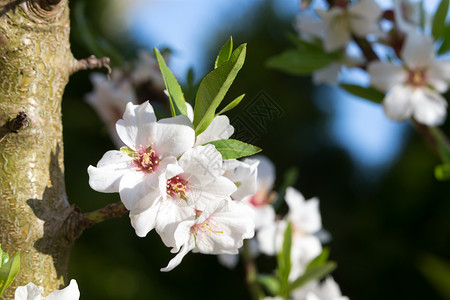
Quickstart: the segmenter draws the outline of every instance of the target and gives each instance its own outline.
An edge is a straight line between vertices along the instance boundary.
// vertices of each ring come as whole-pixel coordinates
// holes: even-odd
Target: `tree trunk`
[[[16,287],[32,282],[44,288],[44,295],[62,287],[67,275],[68,260],[72,242],[65,235],[62,225],[72,211],[66,197],[64,176],[61,101],[63,92],[75,63],[69,44],[69,10],[67,0],[4,0],[0,0],[0,136],[5,138],[0,142],[0,240],[2,249],[11,255],[21,250],[21,269],[12,286],[5,291],[4,299],[13,299]],[[11,128],[13,118],[21,111],[25,112],[29,121],[28,126],[15,132]]]

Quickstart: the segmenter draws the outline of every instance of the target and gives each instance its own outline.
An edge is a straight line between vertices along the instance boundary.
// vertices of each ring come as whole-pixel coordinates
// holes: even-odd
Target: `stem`
[[[110,219],[122,217],[127,211],[127,210],[121,201],[117,203],[110,204],[100,209],[90,212],[85,213],[81,213],[80,209],[75,207],[65,221],[63,227],[64,233],[67,239],[73,241],[80,237],[83,232],[87,229],[97,224]]]
[[[122,202],[120,202],[116,203],[110,204],[100,209],[90,212],[85,213],[81,215],[84,219],[89,221],[91,225],[91,226],[87,227],[86,229],[94,225],[110,219],[115,218],[121,217],[128,211],[125,207]]]
[[[242,258],[245,266],[246,272],[246,280],[252,299],[258,300],[264,298],[264,293],[259,285],[256,281],[258,273],[256,265],[253,259],[251,254],[248,240],[245,240],[241,253]]]
[[[369,62],[376,60],[379,60],[379,58],[375,51],[373,49],[370,43],[366,39],[353,36],[353,40],[354,40],[361,50],[364,56],[367,60]]]

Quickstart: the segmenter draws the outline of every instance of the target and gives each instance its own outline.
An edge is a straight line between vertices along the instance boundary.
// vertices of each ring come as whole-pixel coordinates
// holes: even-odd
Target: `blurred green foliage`
[[[356,168],[346,152],[332,140],[328,121],[333,115],[319,110],[312,99],[315,90],[309,78],[291,76],[263,67],[269,58],[291,46],[284,33],[293,32],[291,20],[277,20],[267,0],[253,11],[253,23],[232,32],[218,32],[216,37],[208,46],[210,55],[204,58],[213,70],[215,56],[226,39],[232,34],[236,44],[249,43],[246,63],[228,94],[227,103],[244,92],[246,96],[240,105],[227,114],[235,126],[242,125],[253,102],[262,91],[281,108],[281,116],[264,121],[262,128],[250,126],[249,142],[262,148],[264,154],[274,161],[277,169],[277,187],[282,184],[285,171],[295,166],[299,171],[296,187],[307,197],[319,196],[324,227],[332,234],[330,259],[337,262],[339,266],[333,275],[344,293],[353,300],[404,299],[441,299],[438,293],[417,267],[423,253],[431,253],[445,260],[450,260],[450,187],[448,183],[435,181],[433,170],[438,161],[419,136],[412,130],[402,155],[391,167],[387,175],[373,179],[360,173],[366,171]],[[215,256],[188,254],[179,267],[167,274],[159,271],[173,256],[153,231],[145,239],[136,236],[127,216],[95,226],[86,231],[76,243],[71,255],[70,276],[78,281],[82,300],[125,299],[249,299],[243,267],[240,263],[234,271],[220,266]],[[118,195],[97,193],[88,187],[87,165],[95,165],[106,151],[114,148],[106,129],[94,112],[83,99],[83,95],[91,90],[87,72],[74,74],[66,90],[63,103],[64,140],[65,146],[65,173],[69,200],[84,211],[94,210],[110,203],[119,201]],[[95,33],[101,33],[98,15],[105,2],[90,2],[84,16]],[[86,57],[91,54],[74,22],[72,40],[75,57]],[[125,37],[117,37],[118,41],[109,41],[125,59],[131,58],[136,50]],[[274,268],[276,259],[262,256],[257,261],[262,272],[268,273]],[[322,102],[331,104],[334,100],[331,95]],[[448,121],[443,131],[450,132]],[[427,278],[435,271],[429,268]],[[81,1],[71,1],[72,7]]]

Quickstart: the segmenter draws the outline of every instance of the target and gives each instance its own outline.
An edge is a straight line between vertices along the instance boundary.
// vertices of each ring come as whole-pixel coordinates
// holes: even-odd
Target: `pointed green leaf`
[[[432,34],[435,40],[438,40],[442,35],[444,31],[446,17],[447,17],[449,6],[449,0],[442,0],[435,14],[433,19],[432,30]]]
[[[0,269],[9,259],[9,255],[1,249],[1,243],[0,245]]]
[[[196,135],[198,135],[208,127],[215,115],[215,111],[220,104],[228,90],[244,63],[246,54],[246,44],[243,44],[234,50],[229,60],[223,63],[218,67],[207,75],[205,77],[201,82],[196,97],[194,111],[194,119],[193,123],[195,128]]]
[[[290,292],[294,290],[303,286],[312,281],[319,280],[323,278],[329,274],[336,269],[337,265],[333,262],[328,262],[320,266],[312,267],[308,270],[301,276],[293,282],[289,284],[288,288],[288,292]]]
[[[312,72],[327,66],[332,63],[336,61],[336,58],[330,55],[325,53],[309,51],[305,51],[297,49],[292,50],[288,50],[278,55],[271,57],[266,63],[266,67],[275,69],[289,73],[295,75],[306,75],[312,73]]]
[[[218,113],[215,115],[219,115],[231,110],[232,109],[238,105],[243,99],[245,96],[245,94],[243,94],[236,98],[225,107]]]
[[[448,52],[450,49],[450,25],[446,25],[443,30],[442,37],[442,43],[440,47],[439,46],[438,54],[442,54]]]
[[[257,153],[261,151],[261,148],[233,139],[223,139],[206,143],[214,145],[217,150],[221,153],[223,160],[231,159],[235,159],[252,155]]]
[[[215,68],[216,68],[229,59],[232,53],[233,47],[233,41],[231,35],[230,38],[224,45],[220,51],[216,59],[215,64]]]
[[[291,269],[291,258],[292,236],[292,226],[291,222],[288,222],[286,230],[285,230],[283,242],[281,251],[277,254],[277,261],[278,265],[277,272],[280,284],[280,290],[279,292],[282,297],[287,297],[289,294],[287,289],[289,284],[289,280],[288,280]]]
[[[187,115],[187,110],[185,101],[183,93],[181,88],[178,82],[175,77],[166,64],[163,57],[159,51],[156,47],[154,50],[155,54],[165,85],[168,92],[172,116],[176,116],[182,114]]]
[[[9,287],[18,273],[20,268],[20,251],[19,251],[5,264],[0,268],[0,296],[1,296],[6,288]]]
[[[321,266],[327,262],[329,255],[329,249],[325,247],[320,254],[309,263],[306,269],[306,272],[312,268]]]
[[[272,295],[277,295],[279,292],[280,285],[278,280],[275,276],[264,274],[259,274],[256,279],[257,282],[266,288],[267,291]]]
[[[370,87],[363,87],[358,85],[346,84],[342,84],[339,86],[349,93],[367,100],[377,103],[381,103],[383,100],[385,95],[381,92],[374,88]]]

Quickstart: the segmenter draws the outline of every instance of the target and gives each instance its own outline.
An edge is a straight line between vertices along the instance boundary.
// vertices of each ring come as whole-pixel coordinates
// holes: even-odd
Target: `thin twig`
[[[92,55],[88,57],[89,58],[79,60],[75,60],[74,64],[72,67],[71,75],[72,74],[82,70],[83,70],[105,68],[108,70],[108,75],[111,75],[110,58],[108,57],[98,58],[93,55]]]

